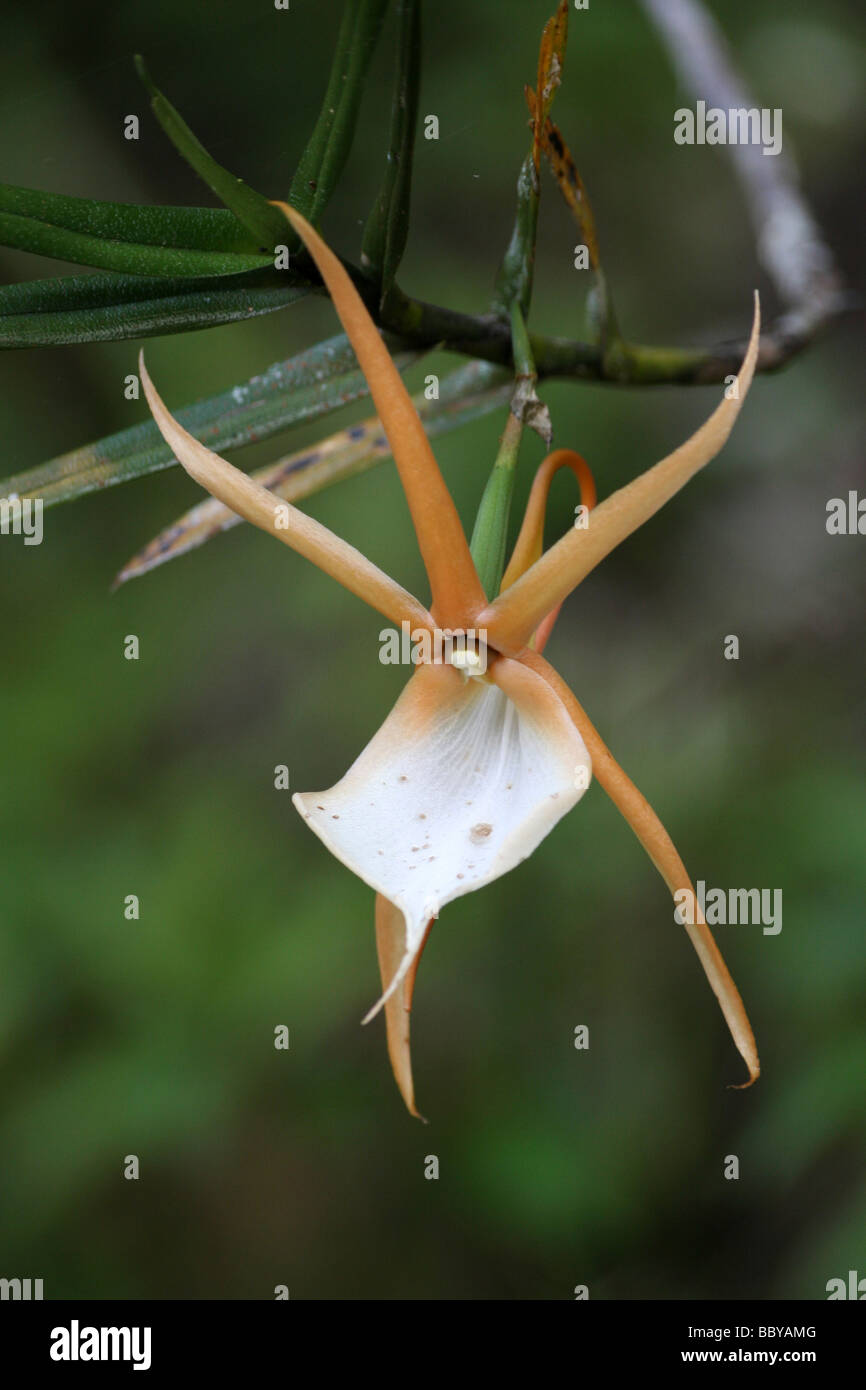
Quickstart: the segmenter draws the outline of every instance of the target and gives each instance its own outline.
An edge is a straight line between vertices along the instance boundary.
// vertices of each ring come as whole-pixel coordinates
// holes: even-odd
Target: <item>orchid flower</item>
[[[278,204],[314,259],[360,364],[391,447],[416,533],[432,596],[427,607],[345,541],[217,456],[182,428],[163,404],[140,358],[141,377],[154,420],[178,460],[195,480],[237,514],[282,540],[394,623],[431,637],[443,630],[480,634],[474,645],[453,648],[447,661],[420,663],[384,723],[342,779],[327,791],[297,794],[293,804],[329,850],[377,893],[375,921],[383,994],[364,1022],[384,1007],[390,1060],[405,1105],[417,1117],[410,1056],[409,1021],[417,964],[433,920],[447,903],[494,880],[526,859],[583,794],[593,774],[628,821],[673,895],[692,886],[683,861],[651,807],[611,754],[569,687],[541,654],[559,606],[600,561],[648,519],[724,446],[749,388],[758,352],[760,310],[756,293],[752,333],[741,370],[708,420],[681,447],[594,507],[587,528],[575,527],[542,554],[544,510],[550,479],[560,466],[574,469],[587,508],[595,502],[591,477],[580,456],[558,449],[539,469],[521,531],[498,594],[485,594],[459,517],[412,402],[383,341],[342,264],[307,221],[286,204]],[[748,1071],[748,1086],[760,1075],[755,1041],[742,1000],[700,911],[696,922],[684,924]]]

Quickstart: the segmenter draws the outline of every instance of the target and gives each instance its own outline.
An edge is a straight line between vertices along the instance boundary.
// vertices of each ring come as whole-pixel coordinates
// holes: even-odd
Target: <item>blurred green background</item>
[[[288,763],[293,790],[335,782],[391,708],[405,674],[377,662],[379,617],[260,533],[243,527],[111,596],[108,586],[122,562],[199,495],[178,469],[46,513],[42,547],[0,539],[3,649],[0,870],[0,1275],[44,1278],[46,1297],[269,1298],[280,1283],[296,1298],[567,1298],[584,1282],[593,1298],[823,1298],[828,1278],[866,1272],[863,629],[864,538],[826,535],[826,500],[862,488],[862,360],[851,319],[775,378],[759,378],[724,456],[598,570],[568,604],[549,650],[624,765],[664,819],[695,877],[716,885],[784,889],[784,928],[720,927],[716,935],[752,1014],[765,1074],[751,1091],[726,1090],[743,1068],[650,860],[597,786],[520,870],[443,911],[421,965],[413,1028],[417,1094],[429,1128],[407,1117],[386,1062],[383,1021],[358,1026],[378,990],[370,892],[328,855],[273,784],[274,764]],[[150,116],[130,59],[137,50],[217,158],[271,197],[284,194],[321,100],[339,7],[294,0],[289,13],[233,0],[61,4],[51,0],[3,19],[0,178],[56,191],[144,202],[210,202]],[[674,147],[671,113],[688,99],[639,6],[621,0],[572,16],[566,73],[555,111],[589,188],[623,328],[635,341],[700,343],[746,332],[753,285],[767,289],[724,150]],[[410,246],[399,280],[414,295],[481,312],[511,225],[514,183],[527,140],[522,83],[534,80],[538,37],[553,0],[445,0],[427,8],[421,112],[439,114],[441,140],[418,144]],[[866,94],[862,17],[854,4],[713,5],[759,105],[784,108],[784,136],[849,284],[860,283],[858,206]],[[136,343],[5,353],[0,360],[4,476],[146,417],[122,395]],[[605,495],[680,442],[715,405],[718,388],[632,389],[547,383],[557,440],[585,453]],[[228,386],[336,330],[331,306],[318,299],[248,323],[150,343],[150,367],[173,407]],[[310,500],[307,509],[427,597],[391,463]],[[390,21],[374,64],[350,166],[323,224],[330,241],[351,259],[383,166],[394,33]],[[551,181],[545,177],[533,327],[579,337],[584,307],[570,259],[575,231]],[[503,422],[499,415],[439,442],[440,461],[469,526]],[[71,269],[6,251],[0,269],[7,282]],[[238,455],[245,468],[317,438],[321,425]],[[566,481],[556,487],[548,535],[567,527],[575,500]],[[543,451],[535,437],[523,446],[520,500]],[[121,138],[128,112],[143,116],[139,143]],[[140,895],[141,921],[124,921],[123,898]],[[723,660],[723,637],[740,636],[740,661]],[[291,1028],[291,1051],[273,1050],[277,1023]],[[141,660],[122,659],[127,633],[140,636]],[[727,1154],[740,1156],[740,1181],[722,1177]],[[138,1183],[121,1176],[129,1153],[142,1162]],[[588,1053],[571,1044],[579,1023],[591,1028]],[[424,1180],[427,1154],[439,1156],[440,1181]]]

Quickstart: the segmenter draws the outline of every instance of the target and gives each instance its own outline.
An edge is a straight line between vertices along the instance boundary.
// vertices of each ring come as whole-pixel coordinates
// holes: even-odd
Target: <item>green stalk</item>
[[[509,411],[499,450],[480,503],[470,543],[471,554],[486,595],[491,599],[498,594],[505,565],[505,555],[516,465],[523,428],[521,422]]]

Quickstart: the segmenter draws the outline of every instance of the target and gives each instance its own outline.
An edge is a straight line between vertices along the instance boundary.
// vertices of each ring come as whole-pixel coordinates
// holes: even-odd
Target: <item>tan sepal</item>
[[[689,875],[671,839],[655,812],[615,759],[566,683],[544,659],[533,652],[526,652],[520,661],[547,679],[569,711],[591,756],[594,775],[632,828],[673,895],[687,889],[697,901]],[[743,1086],[750,1086],[761,1073],[755,1038],[742,999],[710,931],[698,909],[700,920],[685,927],[712,989],[719,1003],[735,1044],[748,1069],[749,1079]]]
[[[357,357],[392,450],[412,518],[432,593],[432,608],[443,627],[471,626],[474,614],[484,606],[485,598],[461,523],[414,404],[378,330],[343,265],[307,220],[284,202],[275,201],[306,246],[320,272]]]
[[[413,1116],[425,1120],[416,1107],[412,1070],[410,1040],[411,1008],[419,960],[432,925],[431,918],[410,968],[384,1006],[388,1051],[395,1079],[407,1108]],[[403,912],[381,894],[376,894],[375,917],[377,949],[383,994],[387,993],[390,983],[397,973],[406,950],[406,930]]]
[[[610,552],[662,507],[698,471],[720,452],[730,433],[751,384],[759,346],[760,318],[759,298],[756,291],[753,325],[749,345],[739,373],[727,387],[723,400],[702,427],[677,450],[596,506],[587,530],[573,529],[553,545],[529,570],[478,617],[478,624],[487,628],[490,642],[499,650],[513,655],[521,651],[545,615],[555,609]]]
[[[334,578],[347,589],[397,624],[407,620],[413,628],[434,628],[432,616],[416,599],[357,550],[314,519],[260,485],[247,475],[207,448],[184,429],[168,410],[150,379],[141,353],[139,359],[139,370],[151,413],[164,439],[184,468],[203,488],[238,515],[272,535]]]

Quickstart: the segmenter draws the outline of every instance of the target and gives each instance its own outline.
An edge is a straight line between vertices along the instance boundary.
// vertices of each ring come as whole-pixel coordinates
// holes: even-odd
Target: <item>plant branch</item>
[[[758,257],[785,308],[783,313],[762,336],[758,370],[777,368],[805,346],[846,304],[833,258],[803,194],[794,158],[789,149],[767,159],[758,144],[730,143],[725,146],[749,208]],[[644,7],[658,31],[682,84],[710,106],[728,110],[756,106],[735,68],[723,32],[698,0],[641,0]]]

